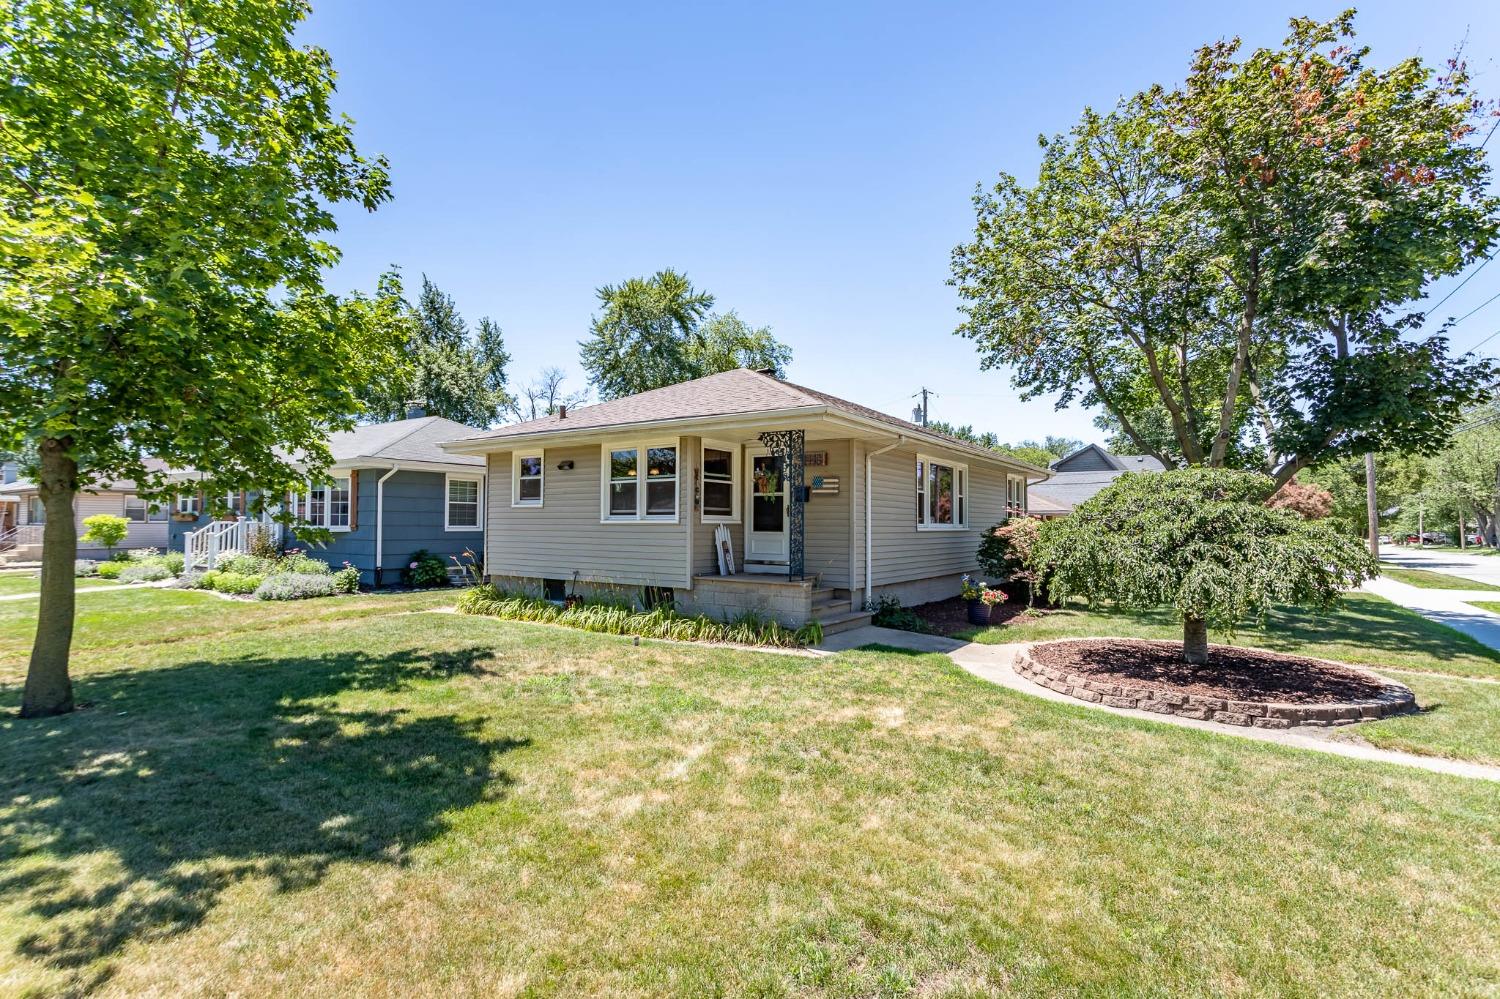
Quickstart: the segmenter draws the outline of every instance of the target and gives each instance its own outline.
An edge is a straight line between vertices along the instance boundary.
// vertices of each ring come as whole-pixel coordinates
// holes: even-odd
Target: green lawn
[[[441,602],[434,596],[354,598],[269,606],[166,590],[87,597],[76,687],[88,709],[51,721],[0,720],[0,979],[7,993],[706,995],[1238,994],[1321,995],[1492,994],[1500,985],[1500,785],[1310,753],[1034,699],[977,680],[942,657],[859,652],[824,660],[660,644],[416,610]],[[16,704],[24,663],[15,644],[27,621],[0,621],[0,702]]]
[[[1473,590],[1500,591],[1500,586],[1424,569],[1415,569],[1403,568],[1382,563],[1381,567],[1382,575],[1393,580],[1424,589]]]
[[[25,572],[16,572],[0,573],[0,596],[6,596],[39,592],[40,578],[32,571]],[[84,577],[75,579],[77,588],[91,588],[103,585],[120,585],[115,581]]]
[[[1390,677],[1410,687],[1416,695],[1422,710],[1420,714],[1399,716],[1365,724],[1336,733],[1341,736],[1349,734],[1379,747],[1500,765],[1500,683],[1395,671],[1387,671]]]
[[[1500,613],[1500,602],[1488,601],[1471,601],[1471,605],[1490,612]]]

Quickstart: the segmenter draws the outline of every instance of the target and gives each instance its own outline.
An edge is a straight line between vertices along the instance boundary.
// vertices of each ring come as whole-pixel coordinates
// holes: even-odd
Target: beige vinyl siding
[[[489,454],[488,527],[486,534],[486,572],[492,575],[571,580],[577,571],[580,581],[677,587],[687,585],[688,542],[687,535],[692,493],[689,469],[697,465],[679,453],[679,517],[677,523],[623,522],[601,523],[601,447],[597,442],[581,446],[545,450],[542,507],[512,508],[511,451]],[[575,468],[562,472],[557,465],[572,460]],[[688,451],[688,438],[683,439],[682,451]]]
[[[968,464],[968,530],[918,530],[916,524],[916,448],[899,449],[874,457],[873,518],[873,582],[875,586],[978,570],[976,555],[982,532],[1005,518],[1006,476],[1004,469],[970,461],[964,454],[923,447],[922,453]]]
[[[806,484],[810,486],[816,476],[833,476],[839,478],[839,492],[835,495],[813,495],[806,507],[804,565],[807,576],[819,575],[822,586],[849,588],[850,499],[851,493],[850,444],[846,439],[810,442],[805,450],[828,452],[828,465],[809,467],[805,470]]]
[[[125,517],[125,493],[115,492],[105,492],[97,494],[79,493],[75,499],[75,523],[80,539],[80,551],[104,550],[98,546],[82,540],[82,535],[86,529],[83,522],[86,518],[100,514]],[[152,547],[164,550],[168,547],[168,523],[164,522],[128,522],[126,539],[116,546],[117,550]]]

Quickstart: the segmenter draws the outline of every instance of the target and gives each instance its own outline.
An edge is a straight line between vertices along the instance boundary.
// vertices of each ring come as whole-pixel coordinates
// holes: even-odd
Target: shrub
[[[259,574],[246,574],[224,571],[205,573],[214,577],[209,585],[217,591],[232,594],[242,595],[255,593],[267,577]]]
[[[172,574],[164,565],[153,563],[142,563],[127,566],[118,574],[119,581],[123,583],[149,582],[163,580],[171,578]]]
[[[247,553],[257,558],[269,560],[274,560],[279,558],[281,554],[270,530],[263,527],[257,527],[249,532],[247,544]]]
[[[1015,517],[988,530],[982,539],[977,558],[980,566],[988,575],[1019,587],[1023,591],[1029,607],[1033,602],[1036,595],[1044,591],[1044,579],[1035,559],[1042,521],[1029,517]]]
[[[335,592],[342,593],[354,593],[358,591],[360,584],[360,571],[349,563],[345,562],[343,567],[332,575]]]
[[[293,552],[284,557],[276,564],[274,572],[278,574],[286,573],[303,574],[331,574],[331,568],[327,562],[312,558],[300,552]]]
[[[114,562],[127,563],[132,561],[129,551],[116,551],[109,554],[109,560]]]
[[[98,564],[96,570],[98,576],[105,579],[117,579],[127,567],[126,563],[119,561],[107,561]]]
[[[160,554],[157,548],[151,547],[144,547],[146,548],[134,549],[124,553],[127,559],[134,561],[142,561],[159,558]]]
[[[185,556],[183,552],[170,551],[161,556],[161,562],[173,576],[180,576],[184,570],[185,562]]]
[[[584,601],[564,608],[539,597],[503,591],[490,583],[468,589],[457,601],[460,613],[491,616],[509,620],[553,623],[601,633],[685,641],[709,641],[781,647],[792,647],[816,644],[822,640],[822,626],[814,621],[796,630],[753,614],[746,614],[726,624],[703,616],[685,616],[664,605],[647,611],[637,611],[626,604],[608,601]]]
[[[76,559],[74,565],[74,571],[75,577],[82,577],[91,576],[96,573],[97,565],[96,561],[85,559]]]
[[[97,514],[83,519],[83,524],[86,529],[80,540],[100,545],[112,552],[113,548],[126,538],[129,522],[125,517],[107,514]]]
[[[334,594],[334,579],[332,575],[311,573],[284,573],[267,577],[254,592],[256,597],[262,600],[291,600],[325,596]]]
[[[445,586],[450,584],[446,565],[442,559],[424,549],[419,549],[412,554],[403,573],[406,584],[415,588],[424,588]]]
[[[278,562],[274,559],[262,558],[251,554],[227,553],[218,558],[215,563],[215,568],[221,571],[236,574],[266,576],[278,570]]]
[[[903,606],[895,596],[883,595],[869,608],[873,612],[872,625],[919,633],[930,633],[932,629],[925,620],[913,610]]]

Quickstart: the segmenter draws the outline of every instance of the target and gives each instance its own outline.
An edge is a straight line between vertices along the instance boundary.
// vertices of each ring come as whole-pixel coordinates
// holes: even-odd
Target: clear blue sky
[[[1331,16],[1344,5],[1097,4],[603,4],[595,5],[318,0],[301,37],[329,49],[339,74],[339,108],[356,119],[360,148],[391,159],[395,200],[373,215],[344,209],[338,242],[346,254],[332,286],[368,289],[385,266],[399,263],[413,285],[424,271],[456,299],[471,323],[488,314],[503,326],[513,355],[512,378],[525,381],[546,364],[564,366],[581,385],[577,355],[602,285],[674,266],[752,323],[767,324],[794,349],[793,379],[905,417],[920,386],[935,389],[932,417],[973,424],[1011,441],[1053,433],[1098,440],[1090,412],[1019,400],[1003,371],[981,372],[971,343],[954,336],[957,298],[947,284],[949,250],[972,232],[971,192],[1002,170],[1034,177],[1038,133],[1065,129],[1085,105],[1104,106],[1153,82],[1176,83],[1197,44],[1236,34],[1252,45],[1279,42],[1289,15]],[[1500,3],[1384,1],[1360,8],[1360,37],[1381,66],[1414,52],[1440,63],[1462,39],[1483,92],[1500,97]],[[1494,265],[1453,296],[1442,311],[1458,317],[1500,290],[1500,265]],[[1500,327],[1500,301],[1462,325],[1453,340],[1462,350]]]

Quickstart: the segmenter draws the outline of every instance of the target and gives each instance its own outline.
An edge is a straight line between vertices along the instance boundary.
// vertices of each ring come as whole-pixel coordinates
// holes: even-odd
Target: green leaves
[[[1034,557],[1056,601],[1081,596],[1137,610],[1170,605],[1184,618],[1197,618],[1229,633],[1248,618],[1262,617],[1275,605],[1298,605],[1327,610],[1335,605],[1342,592],[1377,574],[1378,568],[1359,539],[1341,535],[1327,522],[1306,520],[1290,511],[1265,506],[1275,487],[1267,476],[1233,471],[1196,468],[1153,474],[1126,474],[1064,519],[1042,524]]]

